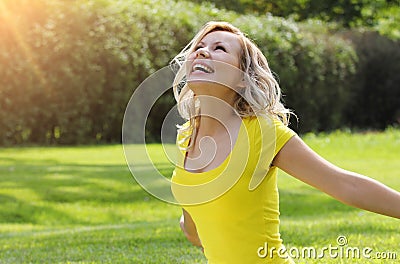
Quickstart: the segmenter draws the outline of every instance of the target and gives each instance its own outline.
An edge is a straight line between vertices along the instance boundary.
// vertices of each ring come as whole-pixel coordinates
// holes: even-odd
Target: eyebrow
[[[227,43],[220,41],[216,41],[218,42],[214,42],[213,44],[225,44]],[[200,41],[197,45],[201,44],[203,45],[206,44],[202,41]]]

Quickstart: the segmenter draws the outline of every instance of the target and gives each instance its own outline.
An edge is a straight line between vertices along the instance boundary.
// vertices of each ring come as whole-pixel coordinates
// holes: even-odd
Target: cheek
[[[195,52],[192,52],[188,54],[187,59],[188,60],[193,60],[195,57]]]
[[[240,67],[239,63],[240,65],[239,59],[235,56],[231,56],[227,58],[224,59],[226,60],[220,60],[223,61],[228,64],[233,66],[234,67],[238,68]]]
[[[218,63],[216,71],[216,77],[215,75],[216,82],[217,82],[231,88],[236,91],[239,86],[241,86],[241,81],[243,77],[243,72],[240,70],[238,66],[234,64],[224,63]]]
[[[194,57],[195,56],[189,55],[184,62],[183,67],[185,70],[187,76],[191,71],[192,63],[194,59]]]

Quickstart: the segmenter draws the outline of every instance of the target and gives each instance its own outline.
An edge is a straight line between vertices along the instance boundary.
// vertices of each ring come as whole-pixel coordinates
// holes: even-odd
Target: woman
[[[178,145],[182,153],[182,157],[174,172],[172,180],[172,189],[176,199],[183,207],[183,213],[180,224],[185,235],[194,245],[202,247],[209,263],[293,263],[286,252],[279,234],[279,211],[277,181],[277,168],[349,205],[392,217],[400,218],[400,193],[393,190],[376,181],[361,175],[341,169],[329,163],[314,152],[291,130],[287,127],[290,111],[284,107],[280,100],[281,91],[270,70],[265,56],[240,30],[226,22],[208,22],[172,62],[179,67],[174,84],[174,91],[180,114],[189,121],[178,129]]]

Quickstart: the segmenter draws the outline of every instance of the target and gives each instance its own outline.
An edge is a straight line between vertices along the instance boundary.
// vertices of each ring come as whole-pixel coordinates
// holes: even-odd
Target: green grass
[[[0,263],[206,263],[202,253],[187,242],[179,230],[178,221],[181,212],[179,207],[162,202],[143,191],[135,182],[127,167],[121,145],[111,146],[0,148]],[[400,243],[399,220],[363,211],[343,205],[320,192],[282,173],[279,177],[281,207],[281,233],[287,248],[314,247],[318,250],[330,245],[337,246],[336,239],[340,234],[347,237],[349,247],[370,247],[375,252],[396,252],[398,262],[400,258],[399,247]],[[341,132],[324,135],[307,135],[303,138],[314,149],[329,160],[345,168],[368,175],[400,191],[399,171],[400,141],[400,131],[392,129],[385,132],[353,135]],[[297,263],[394,263],[394,261],[342,259],[332,259],[328,256],[322,260],[298,259]],[[160,145],[152,145],[150,149],[155,160],[160,152]],[[171,168],[163,171],[166,175],[171,172]]]

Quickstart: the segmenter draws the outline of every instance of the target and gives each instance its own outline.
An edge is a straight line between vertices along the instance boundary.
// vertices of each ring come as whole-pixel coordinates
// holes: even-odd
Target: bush
[[[171,30],[170,25],[160,9],[156,14],[143,3],[136,2],[123,4],[112,1],[36,1],[34,6],[26,1],[20,0],[16,2],[6,2],[7,7],[1,10],[2,27],[0,33],[5,37],[0,40],[1,53],[0,78],[1,76],[0,101],[1,108],[0,131],[2,144],[17,144],[22,142],[71,144],[101,142],[120,142],[122,117],[125,107],[132,92],[144,78],[165,64],[178,49],[176,36],[186,36],[185,27],[176,27]],[[20,9],[23,5],[31,8]],[[143,15],[142,7],[146,10]]]
[[[345,118],[349,127],[360,129],[368,128],[381,130],[393,125],[400,123],[400,90],[399,86],[400,80],[400,41],[391,40],[382,36],[375,32],[368,31],[364,32],[354,30],[346,34],[348,38],[352,40],[355,45],[359,61],[355,78],[351,88],[352,93],[348,104]]]
[[[351,45],[319,24],[297,24],[292,21],[269,16],[256,17],[220,10],[209,4],[198,5],[186,2],[175,2],[171,0],[131,1],[93,0],[69,1],[62,0],[46,1],[8,0],[2,5],[7,8],[0,9],[0,106],[0,145],[25,143],[48,144],[71,144],[120,142],[123,113],[128,101],[135,88],[149,75],[166,65],[186,44],[207,20],[226,20],[241,28],[259,45],[269,60],[271,67],[277,74],[284,92],[287,105],[295,109],[300,119],[300,125],[295,127],[299,132],[337,128],[343,120],[343,113],[350,91],[348,79],[352,77],[356,57]],[[150,140],[158,140],[159,116],[153,114],[148,133]],[[160,100],[163,105],[160,109],[165,109],[172,101]]]

